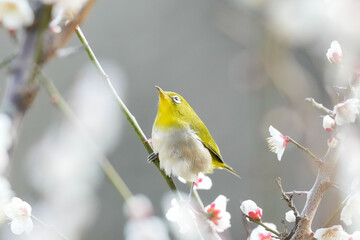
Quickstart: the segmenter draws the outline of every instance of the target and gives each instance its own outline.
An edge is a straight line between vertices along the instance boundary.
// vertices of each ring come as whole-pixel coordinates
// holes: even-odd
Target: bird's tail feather
[[[234,169],[229,166],[225,164],[224,164],[223,168],[224,168],[234,175],[240,179],[242,178],[236,173]]]
[[[214,161],[212,163],[212,169],[214,168],[225,169],[227,170],[234,175],[240,179],[242,178],[236,173],[234,169],[222,162]]]

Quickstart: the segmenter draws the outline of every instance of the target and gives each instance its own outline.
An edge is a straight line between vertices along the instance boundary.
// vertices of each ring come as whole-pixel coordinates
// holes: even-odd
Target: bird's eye
[[[176,103],[181,103],[181,99],[177,96],[174,96],[173,99]]]

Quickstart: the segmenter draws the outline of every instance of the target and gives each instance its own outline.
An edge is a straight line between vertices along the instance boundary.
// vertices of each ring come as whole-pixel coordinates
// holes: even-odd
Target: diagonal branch
[[[315,155],[307,148],[298,143],[290,137],[288,136],[286,137],[289,142],[293,143],[296,147],[300,149],[309,155],[315,162],[316,163],[319,165],[323,164],[323,161]]]
[[[147,138],[138,123],[135,117],[131,113],[118,94],[113,86],[111,81],[108,75],[106,74],[96,56],[91,48],[79,26],[77,26],[75,30],[78,37],[81,42],[84,46],[89,57],[92,62],[99,71],[103,77],[108,87],[116,99],[118,103],[121,110],[133,128],[144,147],[149,154],[153,153],[153,149],[148,142]],[[153,162],[165,180],[171,190],[177,192],[177,189],[171,177],[167,176],[164,171],[160,169],[159,159],[155,159]]]
[[[333,111],[323,106],[323,104],[321,104],[315,101],[314,98],[306,98],[305,101],[309,102],[313,105],[312,106],[322,111],[331,116],[334,116],[335,115]]]
[[[80,131],[80,132],[96,155],[99,156],[98,161],[103,170],[110,181],[115,187],[120,194],[125,200],[129,199],[132,195],[130,190],[125,183],[121,177],[116,171],[111,163],[93,140],[86,130],[81,122],[67,103],[61,95],[56,87],[52,81],[42,73],[40,71],[41,82],[44,87],[55,105]]]

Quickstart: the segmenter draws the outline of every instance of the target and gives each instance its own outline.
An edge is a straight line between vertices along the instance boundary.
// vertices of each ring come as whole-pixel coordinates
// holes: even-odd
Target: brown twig
[[[296,147],[300,149],[309,155],[315,162],[316,163],[319,165],[323,164],[323,160],[322,160],[315,155],[307,148],[298,143],[294,140],[291,137],[287,136],[288,142],[289,142],[293,143]]]
[[[278,187],[281,192],[283,198],[286,202],[288,206],[291,210],[293,210],[295,217],[297,218],[299,217],[299,213],[294,204],[292,199],[293,195],[289,195],[285,193],[282,187],[281,182],[281,178],[279,177],[276,178],[276,182],[278,186]]]
[[[331,116],[334,116],[335,115],[333,111],[323,106],[323,104],[318,103],[312,98],[306,98],[305,101],[309,102],[313,105],[312,106],[320,110],[325,112],[327,114]]]
[[[293,190],[295,191],[289,191],[284,193],[289,196],[300,195],[298,196],[303,195],[307,195],[308,193],[308,191],[297,191]]]
[[[286,235],[284,239],[288,240],[289,239],[294,235],[297,227],[297,225],[300,220],[299,212],[293,202],[293,198],[292,200],[293,194],[291,193],[292,194],[287,194],[283,189],[281,182],[281,178],[279,176],[277,179],[276,177],[276,182],[280,191],[282,195],[282,197],[286,202],[289,208],[293,211],[296,218],[295,224],[292,230],[287,234],[286,233],[283,235]]]

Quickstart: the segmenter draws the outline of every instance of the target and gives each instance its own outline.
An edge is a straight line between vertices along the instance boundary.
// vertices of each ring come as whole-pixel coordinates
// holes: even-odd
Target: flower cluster
[[[317,104],[318,108],[325,110],[329,115],[324,116],[322,125],[325,131],[332,134],[327,141],[328,148],[336,148],[339,141],[336,134],[338,128],[342,126],[351,124],[355,122],[360,112],[360,100],[355,97],[351,97],[338,103],[333,108],[333,110],[325,109],[322,104]],[[298,147],[311,155],[311,157],[316,158],[309,150],[299,145],[290,138],[285,136],[273,127],[269,127],[270,136],[267,140],[271,151],[277,154],[278,160],[280,160],[284,152],[288,142],[294,143]],[[360,223],[360,195],[358,192],[347,197],[340,215],[340,220],[344,222],[347,225],[352,225],[355,221]],[[341,225],[336,225],[329,228],[321,228],[315,231],[313,237],[317,239],[328,240],[350,240],[359,239],[360,232],[355,232],[350,235],[344,231]],[[343,56],[341,46],[337,41],[333,41],[326,55],[330,63],[341,64]],[[259,215],[261,218],[261,211],[257,210],[259,214],[254,210],[258,206],[250,200],[248,200],[243,202],[242,206],[243,213],[256,220],[260,220]],[[294,213],[292,210],[285,213],[285,219],[289,222],[295,222],[296,218]],[[262,233],[257,239],[271,239],[271,235]],[[243,206],[248,201],[249,201],[248,207],[251,206],[253,210],[251,212]]]
[[[32,231],[33,227],[33,223],[31,217],[31,213],[32,209],[30,205],[26,202],[20,199],[20,198],[15,197],[4,207],[4,211],[7,217],[11,218],[11,230],[14,234],[19,235],[23,233],[24,232],[29,233]]]

